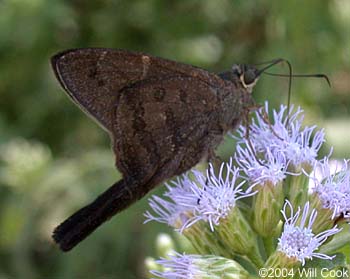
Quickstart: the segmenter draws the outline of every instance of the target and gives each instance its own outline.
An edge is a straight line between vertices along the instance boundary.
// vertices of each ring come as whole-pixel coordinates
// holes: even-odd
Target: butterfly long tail
[[[96,200],[76,212],[57,227],[55,229],[53,233],[53,238],[62,251],[69,251],[89,235],[103,223],[112,217],[112,216],[126,208],[146,194],[146,191],[131,192],[131,189],[140,189],[140,187],[134,187],[130,183],[126,183],[125,179],[122,179],[114,184],[102,194],[96,198]]]

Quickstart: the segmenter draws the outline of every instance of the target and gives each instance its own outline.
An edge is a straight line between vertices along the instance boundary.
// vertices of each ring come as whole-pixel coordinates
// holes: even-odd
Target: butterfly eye
[[[243,73],[243,80],[246,86],[248,86],[254,83],[258,77],[256,73],[257,72],[252,69],[251,69],[247,70],[247,71]]]

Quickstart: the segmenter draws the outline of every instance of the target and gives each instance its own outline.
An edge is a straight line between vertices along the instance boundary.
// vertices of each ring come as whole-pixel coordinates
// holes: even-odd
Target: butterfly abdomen
[[[53,233],[53,239],[63,251],[69,251],[90,234],[103,223],[112,217],[112,216],[128,207],[146,194],[142,189],[128,184],[124,178],[114,184],[107,190],[99,196],[90,204],[82,208],[67,219],[56,228]],[[138,188],[141,191],[137,191]]]

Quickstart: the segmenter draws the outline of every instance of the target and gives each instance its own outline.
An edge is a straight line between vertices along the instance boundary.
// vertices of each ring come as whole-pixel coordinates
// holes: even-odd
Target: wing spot
[[[165,89],[163,88],[158,88],[155,92],[154,90],[153,96],[155,100],[159,102],[163,101],[166,94]]]
[[[97,68],[93,67],[95,68],[90,69],[88,73],[88,77],[91,78],[95,78],[97,74]]]
[[[185,90],[181,89],[179,91],[179,97],[181,101],[181,102],[186,103],[187,103],[187,95]]]

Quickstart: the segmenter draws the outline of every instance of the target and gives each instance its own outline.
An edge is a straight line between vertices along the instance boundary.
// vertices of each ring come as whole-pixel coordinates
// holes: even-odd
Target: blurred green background
[[[281,57],[291,61],[295,73],[327,73],[332,81],[332,89],[321,79],[293,79],[292,103],[303,106],[307,124],[315,124],[326,129],[327,142],[321,152],[328,154],[330,146],[334,146],[334,157],[349,158],[350,117],[350,1],[344,0],[319,1],[315,0],[274,1],[186,0],[174,1],[148,0],[123,1],[107,0],[96,1],[22,0],[0,0],[0,278],[143,278],[143,261],[146,256],[154,254],[154,241],[158,231],[169,231],[168,227],[152,223],[143,225],[143,213],[147,207],[146,198],[106,224],[70,253],[63,254],[53,244],[50,237],[53,228],[77,209],[90,201],[120,177],[114,166],[114,161],[107,134],[79,110],[66,96],[55,79],[49,64],[49,57],[61,50],[78,47],[114,47],[146,52],[155,55],[195,65],[218,72],[228,69],[234,63],[254,63]],[[287,103],[288,79],[263,76],[256,87],[254,94],[258,104],[268,100],[272,108]],[[225,159],[235,148],[229,140],[219,151]],[[287,73],[286,66],[277,66],[273,72]]]

